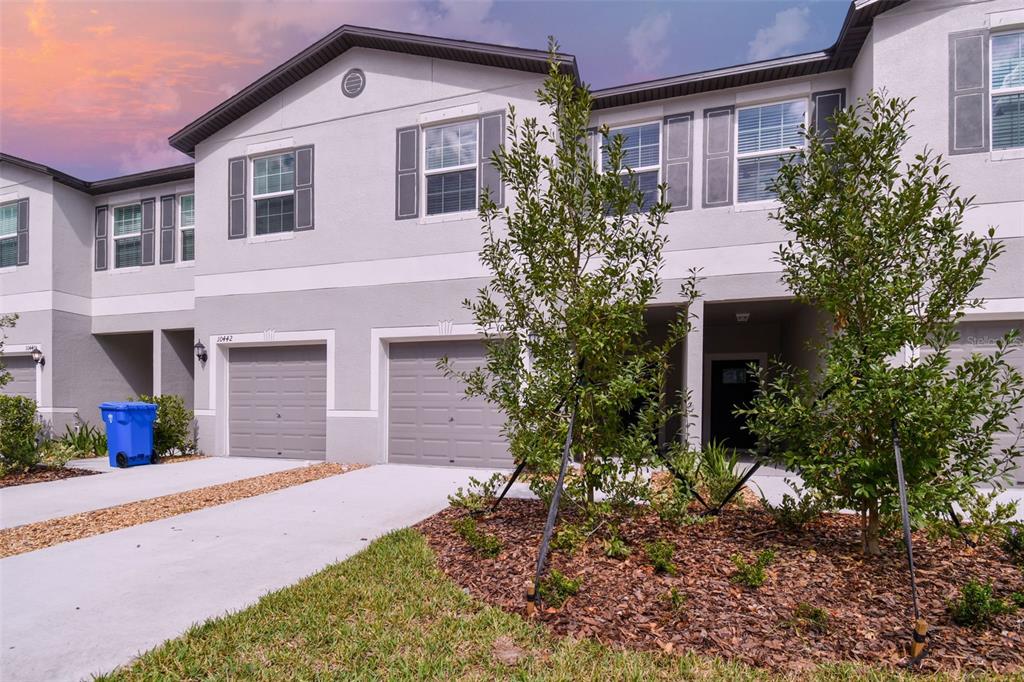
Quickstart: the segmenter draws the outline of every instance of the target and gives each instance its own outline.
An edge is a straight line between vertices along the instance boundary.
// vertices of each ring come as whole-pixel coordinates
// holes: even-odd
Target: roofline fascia
[[[0,161],[52,177],[57,182],[94,196],[134,188],[167,183],[194,177],[194,163],[188,163],[94,181],[86,181],[48,166],[6,153],[0,152]]]

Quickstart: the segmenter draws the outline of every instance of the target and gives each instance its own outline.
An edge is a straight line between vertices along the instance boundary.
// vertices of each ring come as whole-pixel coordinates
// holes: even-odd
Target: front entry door
[[[744,429],[746,418],[734,414],[735,408],[748,406],[753,399],[757,385],[756,376],[750,371],[751,365],[760,366],[758,359],[711,360],[710,423],[709,435],[710,439],[732,448],[741,449],[750,449],[756,447],[756,440],[752,434]]]

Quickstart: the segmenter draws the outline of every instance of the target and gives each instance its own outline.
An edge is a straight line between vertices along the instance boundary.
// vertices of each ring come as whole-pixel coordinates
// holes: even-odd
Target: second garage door
[[[506,442],[500,433],[505,419],[499,410],[481,398],[465,400],[464,387],[459,381],[446,379],[435,366],[439,358],[446,355],[459,370],[471,369],[484,363],[484,347],[479,341],[446,341],[415,343],[391,343],[389,350],[389,462],[491,468],[513,466]]]
[[[10,373],[11,379],[0,391],[6,395],[16,395],[36,400],[36,364],[29,355],[16,355],[14,356],[4,356],[3,361],[6,371]]]
[[[326,346],[318,345],[245,348],[230,349],[229,396],[230,450],[231,455],[325,460],[326,450]]]

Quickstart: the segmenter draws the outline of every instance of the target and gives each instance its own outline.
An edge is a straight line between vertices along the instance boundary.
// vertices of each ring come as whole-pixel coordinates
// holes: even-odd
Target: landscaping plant
[[[543,603],[555,608],[560,608],[568,598],[578,593],[582,583],[582,578],[569,578],[556,569],[551,569],[547,577],[540,581],[539,594]]]
[[[192,425],[194,421],[194,414],[192,410],[186,408],[182,397],[174,394],[167,394],[159,396],[139,395],[138,401],[157,405],[156,421],[154,425],[154,449],[157,455],[162,457],[170,453],[177,453],[183,455],[196,454],[196,444],[192,437]]]
[[[453,526],[458,534],[466,541],[469,546],[482,555],[489,558],[497,557],[500,553],[502,548],[501,540],[496,535],[491,535],[479,529],[477,522],[473,517],[465,516],[453,522]]]
[[[13,472],[26,471],[40,462],[38,439],[42,426],[36,417],[36,401],[22,396],[0,395],[0,475]]]
[[[792,617],[785,623],[796,630],[809,630],[818,634],[824,634],[827,632],[830,620],[829,612],[823,608],[812,605],[806,602],[799,602],[794,609]]]
[[[713,440],[702,448],[697,459],[697,474],[699,485],[707,492],[706,501],[713,506],[717,506],[721,504],[742,478],[742,474],[738,473],[740,462],[740,451],[727,447],[724,443]],[[743,501],[742,496],[736,495],[732,502],[742,507]]]
[[[1008,524],[1003,531],[1004,535],[1001,545],[1004,550],[1014,563],[1024,566],[1024,524],[1019,523]]]
[[[484,481],[480,481],[477,477],[470,476],[465,490],[460,486],[454,494],[448,496],[449,504],[455,507],[464,509],[472,513],[484,512],[494,501],[499,487],[506,479],[505,475],[499,472]]]
[[[545,500],[560,462],[571,411],[577,411],[571,451],[582,473],[571,478],[566,488],[573,499],[593,502],[595,489],[623,499],[643,491],[647,479],[641,473],[659,464],[656,435],[672,410],[664,393],[669,350],[681,342],[691,325],[687,307],[697,296],[694,276],[683,283],[678,299],[682,311],[672,323],[663,343],[650,342],[643,313],[662,288],[660,273],[667,236],[662,227],[670,207],[662,198],[664,187],[646,197],[626,164],[621,137],[609,135],[607,127],[591,134],[591,95],[556,56],[557,47],[552,39],[549,74],[536,95],[546,114],[522,117],[510,106],[505,144],[489,158],[513,202],[500,207],[488,192],[481,197],[479,214],[483,224],[480,258],[490,277],[474,299],[463,302],[486,339],[486,365],[471,371],[456,370],[444,357],[438,364],[446,375],[465,381],[467,396],[480,396],[500,407],[506,419],[503,430],[515,461],[527,463],[531,487]],[[595,146],[603,143],[609,152],[600,169],[595,162]]]
[[[1024,403],[1024,377],[1007,361],[1017,334],[1006,334],[991,355],[974,354],[955,366],[949,352],[964,313],[983,304],[974,294],[1004,250],[991,228],[985,236],[962,228],[973,198],[961,196],[948,174],[946,162],[929,149],[904,157],[910,136],[910,101],[874,93],[835,114],[831,139],[809,130],[805,148],[792,154],[773,183],[780,206],[771,216],[793,237],[776,252],[784,282],[797,300],[821,310],[828,322],[811,346],[820,359],[814,372],[783,364],[759,372],[760,389],[746,414],[748,427],[778,462],[797,472],[811,490],[862,515],[862,550],[869,555],[880,554],[879,537],[899,511],[892,433],[894,421],[901,441],[910,512],[917,523],[945,513],[950,502],[965,503],[978,483],[1002,488],[1022,453],[1015,440],[997,451],[995,438],[1011,428],[1012,416]]]
[[[604,549],[605,556],[618,560],[624,560],[631,554],[631,550],[626,542],[618,535],[614,535],[605,542]]]
[[[11,380],[11,375],[6,369],[3,352],[4,344],[6,337],[6,329],[14,327],[18,317],[16,314],[2,314],[0,317],[0,389]]]
[[[86,422],[76,413],[75,418],[76,424],[74,430],[70,424],[65,425],[65,434],[60,438],[61,442],[75,451],[77,457],[99,457],[107,455],[107,442],[104,430],[93,426]]]
[[[571,555],[584,545],[588,537],[588,535],[585,529],[576,524],[565,523],[558,531],[551,541],[551,547],[556,550],[561,550]]]
[[[671,542],[664,540],[658,540],[645,545],[645,550],[651,563],[654,568],[656,573],[662,573],[674,576],[677,572],[677,567],[672,561],[675,550],[675,546]]]
[[[787,478],[785,482],[793,489],[794,494],[784,493],[779,505],[773,505],[762,494],[761,503],[763,508],[779,528],[788,531],[797,531],[802,529],[809,523],[821,516],[828,508],[827,504],[819,493],[809,490],[797,482]]]
[[[736,568],[736,573],[731,577],[732,582],[751,588],[757,588],[763,585],[766,579],[765,568],[776,558],[773,550],[768,549],[760,551],[753,562],[749,562],[742,556],[738,554],[731,555],[731,560]]]
[[[959,625],[978,628],[982,628],[991,625],[996,617],[1013,612],[1016,607],[995,596],[992,584],[971,580],[962,587],[960,596],[947,604],[953,621]]]

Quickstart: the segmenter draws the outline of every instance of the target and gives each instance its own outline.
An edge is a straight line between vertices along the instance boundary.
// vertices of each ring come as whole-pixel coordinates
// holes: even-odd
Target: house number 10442
[[[232,335],[223,335],[217,337],[217,343],[230,342],[234,339]]]

